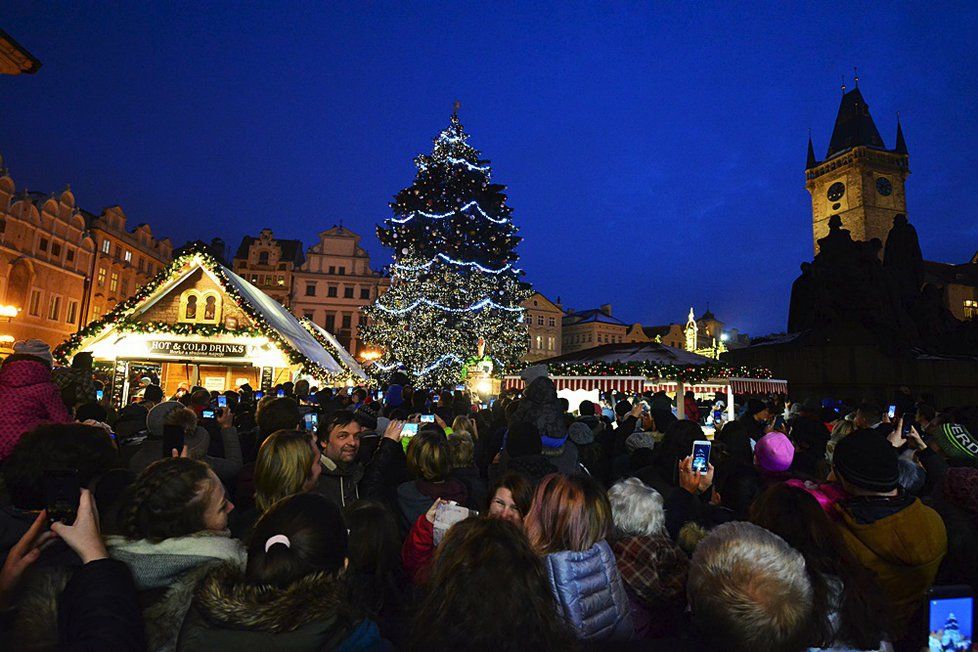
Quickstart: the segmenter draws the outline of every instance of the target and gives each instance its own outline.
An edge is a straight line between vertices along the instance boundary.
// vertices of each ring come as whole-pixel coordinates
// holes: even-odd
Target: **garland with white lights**
[[[495,269],[483,266],[477,262],[456,260],[442,253],[439,253],[425,264],[412,266],[394,263],[391,268],[402,271],[420,271],[428,269],[440,259],[452,264],[465,267],[471,267],[483,272],[493,274],[500,274],[512,269],[516,274],[522,271],[514,268],[509,263],[500,268]]]
[[[717,363],[710,363],[699,365],[665,365],[642,361],[614,362],[595,361],[578,363],[548,363],[548,370],[551,375],[562,376],[610,377],[615,376],[644,376],[648,378],[657,378],[680,381],[686,383],[700,383],[715,379],[737,378],[768,379],[772,377],[772,373],[769,369],[758,367],[725,365]]]
[[[441,310],[454,313],[461,313],[477,311],[487,307],[512,312],[524,313],[525,309],[521,306],[506,306],[496,303],[487,297],[464,308],[453,308],[425,298],[419,298],[404,308],[396,309],[381,304],[379,300],[374,303],[374,307],[387,313],[391,314],[400,315],[408,313],[414,310],[419,306],[423,304]],[[519,318],[519,321],[523,321],[522,313]]]
[[[473,207],[487,220],[496,224],[508,224],[510,220],[503,218],[496,218],[490,215],[479,206],[477,201],[473,200],[459,208],[455,210],[444,213],[431,213],[421,210],[416,211],[409,213],[405,218],[391,218],[392,222],[398,224],[405,224],[411,221],[417,215],[436,220],[442,220],[453,216],[457,214],[461,214]]]

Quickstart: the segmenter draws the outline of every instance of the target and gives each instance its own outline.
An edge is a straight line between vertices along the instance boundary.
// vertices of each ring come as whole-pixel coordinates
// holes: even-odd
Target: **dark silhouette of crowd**
[[[220,393],[187,386],[169,397],[153,378],[135,379],[129,404],[117,405],[84,358],[65,371],[54,367],[44,344],[20,343],[0,367],[0,543],[5,561],[0,576],[0,642],[9,650],[556,650],[595,649],[732,650],[919,650],[927,646],[927,590],[936,585],[978,585],[978,408],[937,406],[934,398],[896,391],[894,416],[875,403],[829,399],[794,402],[784,396],[738,397],[735,421],[706,423],[711,404],[695,406],[702,419],[676,419],[673,399],[663,394],[613,395],[569,406],[546,376],[484,403],[463,390],[422,391],[396,376],[380,388],[318,388],[303,380],[257,391],[248,385]],[[693,464],[694,443],[712,439],[709,461],[702,470]]]

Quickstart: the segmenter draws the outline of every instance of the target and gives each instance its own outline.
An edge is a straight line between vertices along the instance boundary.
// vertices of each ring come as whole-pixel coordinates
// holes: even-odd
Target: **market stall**
[[[96,363],[112,363],[112,396],[116,404],[126,404],[133,385],[145,376],[159,382],[168,397],[180,388],[198,385],[217,392],[236,388],[246,383],[255,388],[268,388],[306,375],[326,387],[366,381],[366,374],[339,343],[324,345],[330,338],[316,336],[285,308],[226,267],[202,248],[187,250],[126,301],[61,344],[55,351],[56,358],[65,363],[81,351],[91,352]]]

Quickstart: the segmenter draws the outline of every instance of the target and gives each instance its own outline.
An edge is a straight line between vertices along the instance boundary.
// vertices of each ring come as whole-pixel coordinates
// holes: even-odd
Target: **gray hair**
[[[806,647],[813,601],[812,589],[803,556],[775,534],[753,524],[742,522],[732,522],[718,526],[698,545],[692,558],[687,587],[689,603],[697,623],[715,640],[724,642],[724,648],[758,651],[801,649]]]
[[[631,477],[620,481],[611,487],[607,493],[611,505],[615,537],[638,536],[657,536],[665,534],[665,514],[663,506],[663,497],[654,489],[646,485],[639,478]]]

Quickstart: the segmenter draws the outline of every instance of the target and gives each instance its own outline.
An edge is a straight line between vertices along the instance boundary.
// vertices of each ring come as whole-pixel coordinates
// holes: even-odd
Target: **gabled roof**
[[[713,359],[655,342],[642,342],[640,343],[622,343],[608,344],[570,353],[540,361],[536,364],[561,363],[575,364],[589,362],[647,362],[658,365],[687,365],[691,366],[710,365],[717,363]]]
[[[642,329],[645,335],[651,339],[653,339],[657,336],[669,334],[668,333],[672,330],[673,326],[677,326],[677,324],[666,324],[668,325],[647,326],[643,326]]]
[[[190,250],[175,259],[132,297],[117,306],[100,320],[93,322],[60,345],[54,354],[61,360],[67,359],[76,352],[102,339],[114,330],[122,331],[127,324],[133,323],[156,302],[173,290],[190,275],[200,270],[218,284],[237,305],[248,314],[258,329],[272,340],[295,363],[301,361],[312,375],[324,376],[328,374],[366,379],[365,374],[358,364],[354,368],[344,362],[346,356],[331,354],[295,316],[276,301],[219,262],[207,252]]]
[[[276,244],[281,250],[280,260],[285,261],[292,261],[296,267],[301,266],[304,261],[303,245],[300,240],[280,239],[272,238],[272,242]],[[259,239],[251,236],[244,236],[234,256],[235,259],[247,259],[249,250],[252,244]]]
[[[586,323],[604,323],[625,326],[629,326],[622,321],[596,308],[582,311],[569,312],[565,314],[565,324],[570,325],[574,325]]]
[[[10,74],[35,74],[41,66],[41,62],[7,33],[0,28],[0,71]]]
[[[868,105],[857,87],[843,95],[838,112],[826,158],[830,158],[838,154],[858,146],[866,146],[885,149],[884,143],[870,114]]]
[[[557,312],[563,313],[563,310],[557,306],[554,302],[550,301],[547,297],[538,291],[534,291],[532,295],[523,302],[523,305],[528,308],[532,307],[545,309]],[[537,301],[539,305],[533,307],[533,301]]]

